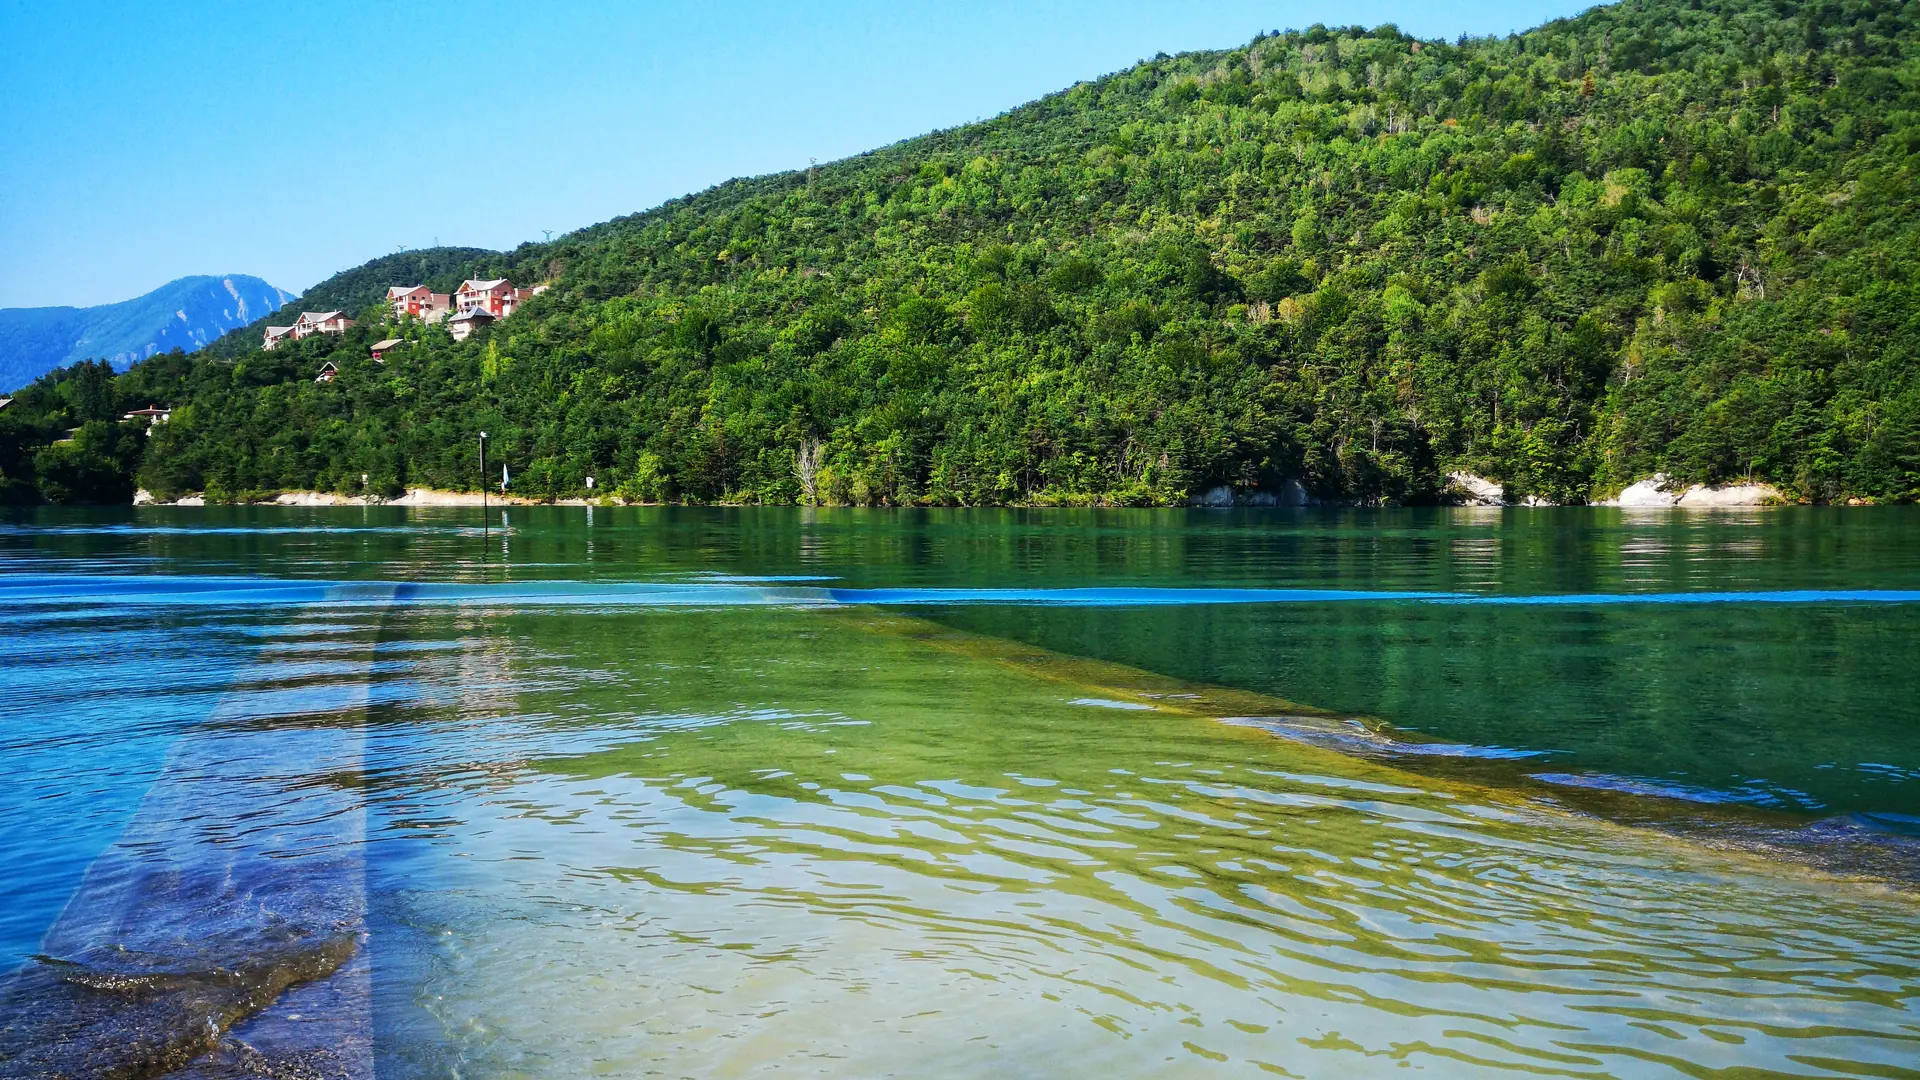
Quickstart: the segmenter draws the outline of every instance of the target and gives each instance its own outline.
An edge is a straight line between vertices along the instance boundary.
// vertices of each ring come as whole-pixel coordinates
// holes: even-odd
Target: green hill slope
[[[116,394],[188,406],[146,444],[138,474],[149,488],[232,497],[275,489],[473,485],[473,436],[484,427],[524,494],[580,494],[587,476],[632,498],[879,503],[1167,503],[1224,483],[1246,496],[1303,486],[1320,499],[1433,502],[1453,469],[1493,476],[1513,494],[1580,502],[1658,471],[1682,480],[1768,479],[1804,499],[1912,500],[1920,491],[1920,369],[1915,360],[1920,127],[1915,3],[1648,0],[1600,8],[1506,39],[1418,42],[1388,27],[1289,31],[1237,49],[1156,59],[978,123],[808,171],[733,182],[652,210],[472,263],[471,271],[553,286],[519,313],[461,344],[423,327],[382,368],[363,359],[380,326],[232,360],[154,360],[119,378]],[[331,358],[342,378],[316,386],[311,373]]]

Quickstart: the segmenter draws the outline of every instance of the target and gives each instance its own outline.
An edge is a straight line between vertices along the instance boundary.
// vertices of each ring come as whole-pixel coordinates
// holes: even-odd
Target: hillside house
[[[337,310],[325,312],[303,312],[294,325],[291,335],[297,340],[316,334],[340,335],[355,324],[354,320],[347,318],[343,312]]]
[[[370,349],[370,358],[376,362],[384,364],[384,353],[405,344],[404,339],[388,338],[374,343]]]
[[[294,326],[266,326],[263,349],[269,351],[276,347],[281,341],[293,336]]]
[[[495,322],[495,317],[479,306],[462,311],[448,320],[448,327],[454,341],[465,341],[475,330]]]
[[[483,310],[496,319],[509,317],[526,296],[506,279],[476,280],[463,281],[455,297],[456,306],[463,312],[476,309]]]
[[[330,383],[336,379],[338,371],[335,365],[330,361],[323,364],[314,380],[317,383]]]
[[[146,408],[132,411],[123,415],[123,420],[130,421],[146,419],[149,427],[166,422],[170,418],[171,410],[160,408],[151,404]]]
[[[412,317],[431,322],[446,319],[452,310],[452,298],[447,294],[433,293],[424,285],[410,287],[400,286],[390,287],[386,296],[396,318]]]

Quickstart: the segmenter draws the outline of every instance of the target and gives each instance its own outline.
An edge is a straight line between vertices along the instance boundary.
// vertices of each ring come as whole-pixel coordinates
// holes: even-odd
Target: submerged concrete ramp
[[[374,649],[370,640],[363,649],[329,651],[323,674],[265,684],[242,679],[202,723],[182,735],[121,837],[96,860],[46,935],[38,959],[0,984],[0,1078],[372,1078],[370,968],[364,941],[367,906],[363,777],[366,717]],[[368,599],[363,585],[352,588],[356,602]],[[284,663],[285,652],[262,658]]]

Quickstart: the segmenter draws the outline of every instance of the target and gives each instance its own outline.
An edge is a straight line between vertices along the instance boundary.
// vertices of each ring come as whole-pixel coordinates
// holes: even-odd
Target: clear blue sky
[[[436,242],[502,248],[639,210],[730,178],[805,166],[993,114],[1156,53],[1240,45],[1264,29],[1390,22],[1426,38],[1509,32],[1590,6],[1583,0],[1306,3],[962,0],[948,3],[382,3],[342,0],[322,5],[196,2],[110,3],[0,0],[0,306],[88,305],[133,297],[180,275],[249,272],[294,292],[377,255]]]

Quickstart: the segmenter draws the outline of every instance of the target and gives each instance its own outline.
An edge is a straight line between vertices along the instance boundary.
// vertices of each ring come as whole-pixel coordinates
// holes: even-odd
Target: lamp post
[[[483,503],[483,559],[489,546],[490,514],[487,497],[486,443],[488,435],[482,430],[479,434],[479,465]]]

